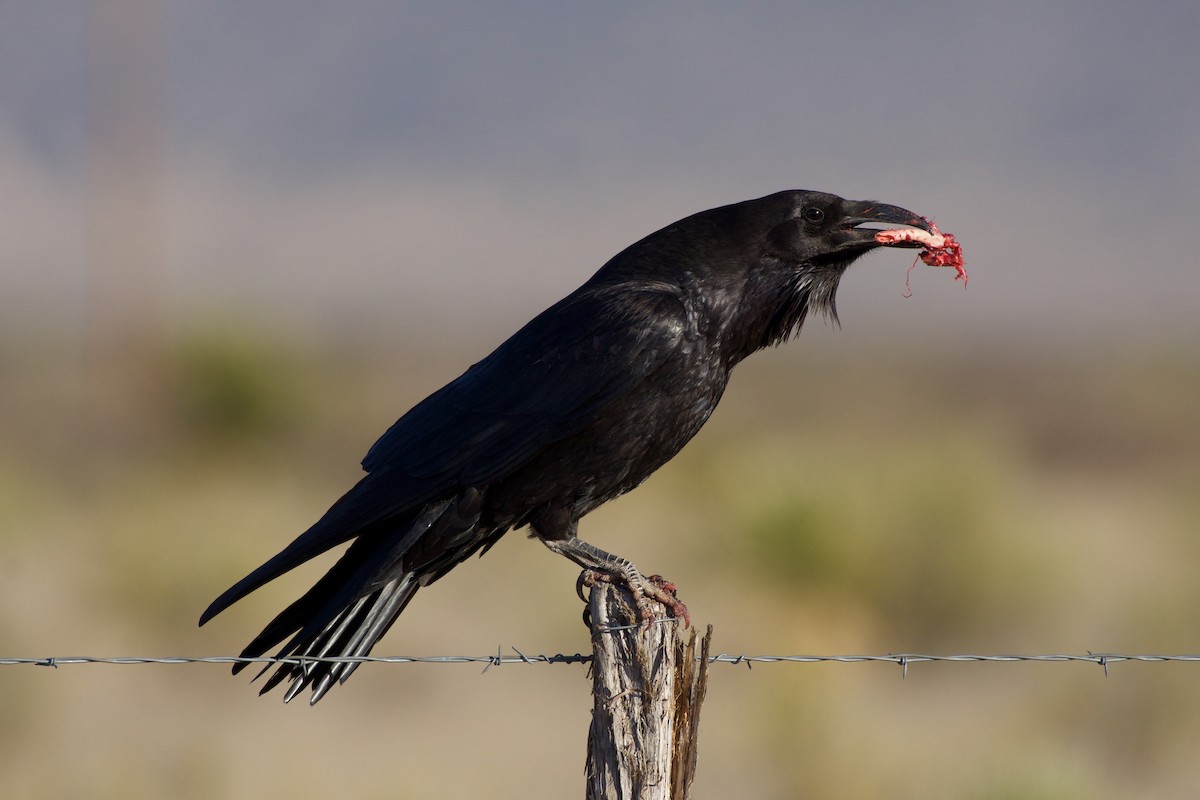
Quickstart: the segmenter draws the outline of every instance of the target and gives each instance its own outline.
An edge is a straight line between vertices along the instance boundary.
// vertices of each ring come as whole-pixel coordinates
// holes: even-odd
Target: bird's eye
[[[819,223],[824,220],[825,214],[822,209],[815,207],[809,207],[802,210],[802,215],[807,222],[814,223]]]

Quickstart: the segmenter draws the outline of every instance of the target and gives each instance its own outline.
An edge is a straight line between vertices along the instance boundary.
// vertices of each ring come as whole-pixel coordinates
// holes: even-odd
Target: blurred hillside
[[[1200,515],[1200,368],[1190,344],[1034,351],[949,341],[930,348],[838,335],[815,324],[796,342],[741,365],[723,405],[696,441],[641,489],[586,518],[583,536],[677,582],[699,625],[715,625],[714,649],[728,653],[1043,652],[1195,652]],[[487,351],[437,351],[428,340],[315,342],[253,325],[179,331],[167,343],[131,347],[136,366],[89,347],[26,337],[7,338],[0,349],[0,635],[5,656],[232,654],[320,571],[322,562],[263,590],[199,631],[194,622],[211,598],[302,530],[357,478],[357,459],[399,414]],[[367,666],[314,710],[265,698],[218,666],[0,668],[0,777],[10,797],[324,797],[577,797],[590,704],[584,670],[577,667]],[[885,665],[716,666],[705,714],[696,796],[1039,798],[1183,797],[1200,782],[1191,739],[1200,701],[1192,664],[1119,664],[1108,670],[1065,664],[913,665],[905,678]],[[381,655],[483,654],[514,646],[526,653],[586,650],[572,567],[517,532],[422,594],[377,651]]]

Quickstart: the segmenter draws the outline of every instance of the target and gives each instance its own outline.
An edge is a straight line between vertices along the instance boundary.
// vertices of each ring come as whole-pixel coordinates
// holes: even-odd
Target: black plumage
[[[841,274],[856,259],[878,245],[869,223],[890,223],[930,230],[922,217],[898,207],[806,191],[790,191],[697,213],[655,232],[619,253],[578,289],[536,317],[484,359],[401,417],[370,449],[362,463],[367,474],[294,542],[217,598],[203,614],[201,624],[263,584],[337,545],[352,542],[340,559],[311,589],[280,613],[242,652],[257,657],[282,644],[279,654],[315,657],[367,655],[416,593],[474,553],[485,551],[509,530],[526,526],[546,545],[586,568],[627,581],[637,598],[653,597],[687,613],[660,584],[642,577],[633,565],[576,538],[579,519],[605,502],[633,489],[673,456],[698,432],[719,402],[734,366],[754,351],[787,340],[813,311],[836,317],[834,298]],[[355,664],[312,662],[306,667],[279,665],[262,690],[291,679],[285,700],[312,686],[311,703],[353,672]]]

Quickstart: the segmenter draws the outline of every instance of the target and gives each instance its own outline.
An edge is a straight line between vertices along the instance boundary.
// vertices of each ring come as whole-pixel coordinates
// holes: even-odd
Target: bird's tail
[[[354,599],[350,588],[363,584],[366,563],[355,568],[356,554],[353,545],[340,562],[308,592],[276,617],[243,651],[243,657],[259,657],[294,630],[292,638],[276,653],[276,657],[296,657],[298,661],[281,664],[264,684],[259,694],[265,694],[284,681],[291,681],[283,700],[288,702],[309,687],[313,688],[310,704],[314,704],[337,682],[345,682],[361,662],[320,660],[330,658],[357,658],[367,655],[400,615],[420,586],[418,575],[411,571],[402,572]],[[247,665],[243,663],[234,668],[235,673]],[[259,675],[269,671],[269,665]]]
[[[457,497],[428,506],[400,523],[363,529],[335,565],[302,596],[278,614],[240,654],[245,658],[258,658],[286,640],[274,657],[293,659],[279,665],[262,686],[261,695],[285,681],[291,682],[284,697],[286,703],[311,686],[313,705],[337,682],[345,682],[361,662],[323,659],[352,659],[365,657],[388,630],[421,586],[429,584],[484,545],[490,544],[502,533],[478,530],[481,496],[476,490],[466,490]],[[235,675],[248,665],[244,661],[233,668]],[[258,676],[272,669],[268,664]]]

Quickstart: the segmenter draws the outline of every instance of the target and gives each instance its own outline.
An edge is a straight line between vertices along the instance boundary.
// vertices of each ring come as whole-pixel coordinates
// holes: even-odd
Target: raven
[[[836,321],[835,294],[841,275],[854,260],[886,242],[876,238],[880,222],[931,231],[925,219],[900,207],[811,191],[786,191],[694,214],[645,237],[613,257],[581,287],[534,318],[488,356],[407,412],[372,446],[361,463],[367,474],[296,540],[218,597],[201,616],[201,625],[244,596],[304,562],[343,543],[352,542],[332,568],[247,645],[241,656],[256,657],[283,643],[278,656],[357,657],[368,654],[417,592],[475,553],[485,552],[508,530],[528,526],[532,536],[595,575],[627,583],[640,604],[653,597],[686,619],[686,610],[663,580],[646,578],[630,563],[577,538],[578,521],[594,508],[633,489],[676,454],[701,429],[722,396],[734,366],[752,353],[795,335],[810,312],[822,312]],[[290,679],[285,702],[309,687],[315,704],[336,681],[345,682],[359,662],[322,662],[279,665],[260,693]],[[890,246],[919,247],[919,242],[897,241]]]

